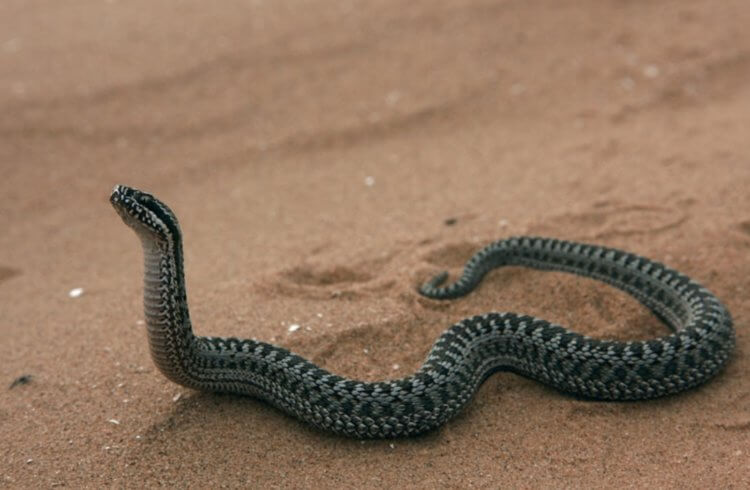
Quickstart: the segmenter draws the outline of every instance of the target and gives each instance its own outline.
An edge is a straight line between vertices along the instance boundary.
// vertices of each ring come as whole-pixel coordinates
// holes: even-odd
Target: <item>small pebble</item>
[[[75,288],[70,290],[68,294],[70,298],[75,298],[80,297],[83,293],[84,292],[83,288]]]
[[[366,186],[371,187],[375,184],[375,178],[371,176],[367,176],[366,178],[365,176],[364,182]]]
[[[393,364],[392,369],[394,370],[398,370],[400,368],[399,364]]]
[[[114,419],[110,419],[107,421],[115,425],[119,425],[121,423],[118,420]]]
[[[31,380],[33,376],[29,374],[25,374],[20,376],[13,380],[14,381],[10,384],[9,389],[11,389],[17,386],[22,385],[28,384]]]
[[[655,65],[648,65],[644,67],[643,72],[644,76],[648,78],[655,78],[659,76],[660,72],[659,68]]]
[[[298,324],[292,324],[288,327],[288,331],[291,332],[293,332],[299,329],[300,327],[300,325]]]
[[[457,222],[457,218],[449,218],[444,220],[444,224],[447,226],[451,226],[456,224]]]
[[[172,397],[172,401],[175,402],[177,402],[181,397],[181,393],[178,393]]]

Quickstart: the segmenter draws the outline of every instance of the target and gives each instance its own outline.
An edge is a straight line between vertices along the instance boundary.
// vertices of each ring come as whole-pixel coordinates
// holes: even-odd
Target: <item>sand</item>
[[[750,299],[750,30],[750,5],[745,1],[675,1],[329,2],[255,2],[7,1],[0,4],[0,360],[0,485],[12,488],[185,486],[196,487],[485,487],[745,487],[750,485]],[[666,333],[666,328],[631,297],[598,283],[568,275],[510,268],[493,272],[474,294],[442,305],[417,296],[416,284],[445,267],[455,274],[474,251],[489,241],[515,234],[539,234],[615,246],[661,260],[704,283],[724,301],[735,318],[738,346],[726,371],[705,386],[678,396],[642,403],[584,402],[508,372],[489,378],[466,411],[439,430],[415,439],[360,442],[318,432],[254,399],[193,392],[167,381],[149,360],[141,303],[142,259],[138,241],[111,209],[107,197],[116,182],[150,190],[172,206],[182,221],[192,319],[198,334],[252,337],[281,344],[342,375],[371,380],[400,377],[417,369],[439,332],[467,315],[505,310],[537,315],[600,338],[638,339]],[[31,379],[10,387],[23,374]]]

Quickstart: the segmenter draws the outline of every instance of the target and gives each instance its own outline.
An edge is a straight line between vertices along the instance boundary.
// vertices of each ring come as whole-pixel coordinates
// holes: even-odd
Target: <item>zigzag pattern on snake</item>
[[[360,438],[384,438],[415,435],[433,429],[455,416],[474,395],[484,380],[496,370],[511,370],[571,394],[601,400],[641,400],[672,394],[697,386],[715,376],[727,362],[735,342],[730,313],[712,293],[688,277],[657,262],[616,249],[546,238],[518,237],[493,242],[475,254],[466,265],[462,276],[452,285],[440,287],[448,275],[444,272],[419,288],[422,295],[437,299],[457,298],[471,292],[491,269],[507,265],[520,265],[538,269],[564,271],[606,282],[634,296],[667,324],[673,333],[653,340],[625,342],[593,339],[535,317],[511,313],[490,313],[461,320],[439,336],[420,369],[409,377],[381,382],[364,382],[340,377],[283,348],[260,341],[194,336],[189,316],[184,277],[181,233],[175,213],[152,195],[124,186],[116,186],[109,200],[123,220],[140,237],[145,257],[144,305],[151,355],[156,365],[167,378],[182,385],[199,390],[250,395],[266,401],[305,422],[325,430]]]

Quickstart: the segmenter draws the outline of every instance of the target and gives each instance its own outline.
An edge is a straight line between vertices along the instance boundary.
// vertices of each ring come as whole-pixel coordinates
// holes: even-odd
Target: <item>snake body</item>
[[[634,296],[667,324],[673,333],[653,340],[625,342],[593,339],[535,317],[510,313],[490,313],[461,320],[438,337],[421,368],[409,377],[381,382],[363,382],[338,376],[283,348],[255,340],[194,336],[189,316],[184,278],[181,231],[175,214],[153,195],[123,186],[116,186],[110,200],[117,212],[141,239],[145,258],[144,307],[151,354],[156,366],[170,381],[199,390],[255,396],[316,427],[357,438],[384,438],[415,435],[439,426],[459,413],[489,375],[498,370],[510,370],[569,393],[600,400],[641,400],[672,394],[697,386],[716,375],[727,362],[735,342],[730,313],[712,293],[688,277],[657,262],[616,249],[548,238],[516,237],[494,242],[476,253],[466,265],[461,277],[453,284],[440,288],[448,273],[440,274],[420,288],[421,295],[436,299],[458,298],[473,290],[489,270],[506,265],[519,265],[537,269],[565,271],[606,282]]]

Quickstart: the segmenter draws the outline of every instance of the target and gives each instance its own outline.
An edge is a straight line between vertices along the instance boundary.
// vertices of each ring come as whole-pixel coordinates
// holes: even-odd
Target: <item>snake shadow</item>
[[[388,446],[389,439],[357,439],[335,434],[305,423],[260,399],[248,396],[231,394],[200,392],[195,391],[177,401],[169,412],[163,414],[159,420],[153,422],[144,432],[145,440],[153,442],[161,440],[172,444],[175,440],[197,437],[205,443],[207,438],[215,434],[217,445],[226,444],[227,433],[232,433],[232,439],[240,446],[263,438],[267,439],[277,437],[280,432],[305,442],[327,442],[353,448],[361,446],[363,440]],[[420,435],[409,437],[409,441],[420,442],[439,441],[443,426]],[[465,418],[471,418],[472,409],[471,404],[448,423],[454,424]]]
[[[192,392],[174,404],[172,408],[149,426],[144,433],[146,441],[157,446],[174,444],[176,440],[188,445],[197,444],[226,445],[228,439],[239,448],[258,441],[277,438],[284,433],[288,439],[303,444],[324,444],[356,450],[362,447],[363,440],[346,437],[317,428],[301,421],[262,400],[248,396],[220,393]],[[704,386],[673,396],[637,401],[612,401],[593,399],[562,391],[542,383],[538,383],[509,369],[499,369],[488,375],[476,395],[460,413],[443,425],[422,434],[396,440],[422,446],[437,444],[449,433],[454,434],[475,430],[471,421],[486,416],[489,410],[500,410],[498,397],[503,398],[501,392],[507,389],[518,391],[525,387],[535,397],[547,400],[554,398],[572,402],[571,409],[574,413],[584,411],[588,417],[599,412],[610,413],[613,409],[625,416],[634,412],[668,409],[677,406],[687,397],[696,396],[703,391]],[[507,373],[529,382],[515,383],[509,379],[487,382],[496,373]],[[387,447],[395,439],[365,439],[371,448],[373,444]]]

